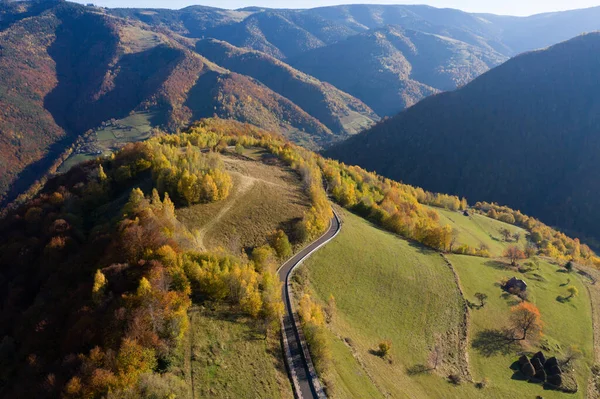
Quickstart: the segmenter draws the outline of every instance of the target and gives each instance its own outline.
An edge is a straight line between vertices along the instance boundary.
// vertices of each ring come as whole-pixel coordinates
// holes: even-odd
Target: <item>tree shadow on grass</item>
[[[515,268],[511,265],[507,263],[495,260],[489,260],[485,262],[484,261],[484,265],[491,267],[498,270],[515,270]]]
[[[505,355],[509,354],[515,351],[518,347],[517,343],[512,337],[509,331],[497,329],[487,329],[477,333],[475,338],[472,343],[472,347],[479,352],[482,356],[489,357],[500,354]]]
[[[406,371],[407,375],[412,376],[418,375],[430,372],[431,370],[430,368],[422,364],[416,364],[412,366],[407,368]]]

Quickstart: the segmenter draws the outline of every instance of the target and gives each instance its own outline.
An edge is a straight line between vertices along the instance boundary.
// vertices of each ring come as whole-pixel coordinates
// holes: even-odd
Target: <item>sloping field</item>
[[[331,377],[334,387],[333,397],[348,398],[392,397],[397,398],[446,398],[453,387],[443,378],[450,373],[458,373],[464,365],[459,340],[463,316],[463,303],[452,273],[439,254],[385,232],[349,212],[343,212],[343,226],[340,235],[305,262],[310,274],[310,284],[319,299],[325,302],[331,293],[335,296],[337,307],[337,315],[330,327],[332,335],[333,368]],[[426,363],[429,354],[437,344],[443,349],[443,360],[436,373],[426,373],[410,376],[407,369],[415,370]],[[392,343],[392,363],[374,355],[378,342],[388,338]],[[470,388],[457,387],[461,392]]]
[[[593,361],[593,335],[590,299],[585,285],[590,282],[576,273],[563,273],[558,267],[543,260],[539,260],[539,269],[526,273],[520,273],[499,261],[461,255],[449,255],[448,257],[458,273],[467,299],[478,303],[474,296],[476,292],[486,293],[488,300],[484,307],[472,310],[470,332],[471,344],[469,353],[472,372],[476,381],[487,378],[490,386],[482,391],[489,398],[516,398],[542,396],[546,398],[584,398],[589,376],[589,371]],[[575,363],[575,367],[579,392],[575,394],[566,394],[544,389],[541,385],[529,383],[513,378],[514,371],[510,367],[513,362],[518,359],[520,351],[538,351],[538,347],[522,346],[518,343],[509,347],[494,337],[493,332],[509,326],[510,308],[519,302],[515,296],[504,294],[498,283],[504,278],[510,278],[515,276],[528,283],[529,300],[539,308],[544,327],[540,345],[545,354],[562,358],[570,346],[577,346],[584,356]],[[580,295],[566,302],[561,302],[559,297],[567,297],[567,285],[576,286]]]
[[[479,248],[482,244],[488,246],[491,256],[501,256],[504,250],[507,246],[517,244],[522,247],[526,244],[526,231],[519,227],[512,225],[481,215],[472,213],[468,216],[464,216],[462,212],[458,212],[432,207],[440,216],[440,222],[442,225],[447,224],[454,228],[458,231],[458,236],[455,247],[465,244],[473,248]],[[500,231],[505,228],[513,234],[518,233],[520,237],[518,242],[513,239],[508,242],[504,241]]]
[[[215,305],[214,310],[197,305],[190,310],[189,362],[188,367],[195,398],[262,398],[266,399],[277,398],[293,399],[293,395],[281,354],[278,336],[272,336],[267,339],[258,332],[251,319],[223,305]]]
[[[243,248],[258,246],[264,244],[264,237],[270,232],[280,228],[292,235],[293,223],[301,218],[309,205],[308,199],[303,191],[299,177],[292,171],[278,163],[274,165],[263,163],[260,159],[266,155],[260,152],[247,153],[251,156],[226,155],[221,157],[233,179],[233,187],[230,195],[226,200],[208,204],[200,204],[176,210],[177,217],[196,235],[199,245],[207,249],[225,245],[234,253],[238,253]],[[273,158],[266,157],[271,163]]]

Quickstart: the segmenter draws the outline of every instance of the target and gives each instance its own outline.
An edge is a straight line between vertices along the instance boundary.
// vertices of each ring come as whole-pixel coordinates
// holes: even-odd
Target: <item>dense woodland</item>
[[[249,250],[249,255],[239,254],[195,252],[194,236],[175,218],[175,205],[222,200],[227,196],[231,181],[213,153],[237,142],[265,147],[301,173],[312,200],[312,207],[297,227],[295,246],[325,230],[331,214],[314,154],[245,126],[215,121],[206,125],[200,124],[181,136],[163,136],[148,142],[128,145],[109,160],[89,162],[49,181],[41,194],[1,220],[0,280],[2,296],[1,392],[4,397],[96,397],[135,398],[160,393],[164,387],[181,392],[186,388],[181,374],[181,344],[187,328],[187,310],[192,301],[226,301],[257,320],[267,334],[278,327],[283,305],[280,298],[280,284],[275,272],[278,261],[290,255],[292,247],[285,232],[279,231],[266,238],[272,244]],[[203,154],[198,148],[211,150]]]

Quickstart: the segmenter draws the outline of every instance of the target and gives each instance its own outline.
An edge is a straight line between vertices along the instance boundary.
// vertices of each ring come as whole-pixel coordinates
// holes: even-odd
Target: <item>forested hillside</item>
[[[449,220],[466,217],[467,201],[451,195],[432,193],[327,159],[287,141],[282,136],[236,122],[214,119],[199,121],[182,134],[161,134],[142,143],[129,144],[111,157],[85,162],[50,180],[37,196],[0,218],[0,396],[4,398],[25,397],[48,398],[120,398],[189,397],[190,391],[231,396],[250,391],[259,396],[286,397],[290,384],[276,379],[281,372],[278,335],[282,310],[281,287],[275,270],[293,253],[325,231],[333,214],[325,186],[334,202],[380,227],[394,234],[385,240],[401,242],[401,253],[414,253],[429,267],[445,269],[444,287],[456,300],[448,320],[459,320],[461,300],[439,253],[452,253],[484,260],[498,255],[483,243],[475,245],[464,237],[469,234],[494,236],[510,231],[505,240],[496,239],[500,248],[563,263],[570,260],[583,267],[599,267],[600,259],[586,246],[515,210],[480,203],[467,212],[487,212],[487,216],[473,215],[476,225],[486,224],[486,233],[453,228]],[[306,290],[298,303],[302,324],[319,372],[326,376],[330,348],[323,338],[329,335],[321,305]],[[381,265],[384,260],[371,255],[369,262]],[[459,340],[454,337],[451,345],[461,350]],[[335,386],[326,381],[328,392],[335,393]],[[414,315],[421,313],[418,309],[404,309]],[[420,304],[413,295],[411,307]],[[523,230],[490,217],[520,226]],[[216,338],[212,329],[221,326]]]
[[[331,130],[291,101],[250,77],[230,72],[208,61],[193,50],[193,46],[174,34],[156,32],[141,23],[112,17],[97,9],[64,2],[49,3],[43,8],[37,3],[2,3],[4,25],[0,35],[2,73],[0,73],[0,101],[3,105],[0,134],[0,165],[5,172],[0,178],[0,192],[12,199],[48,170],[81,135],[107,121],[124,118],[133,114],[143,114],[148,126],[161,126],[172,132],[199,118],[215,115],[249,122],[262,127],[287,133],[313,149],[334,140]],[[377,117],[356,99],[338,92],[338,102],[358,103],[368,116]],[[129,125],[122,129],[135,141]],[[359,126],[369,127],[369,117],[365,122]]]
[[[203,117],[231,118],[283,133],[290,139],[312,149],[322,149],[372,125],[382,117],[389,116],[434,93],[460,86],[520,51],[535,48],[596,27],[598,8],[522,18],[469,14],[462,11],[421,6],[350,5],[300,10],[279,10],[254,7],[232,11],[196,5],[179,10],[155,9],[109,9],[60,1],[34,1],[0,2],[0,113],[0,165],[5,172],[0,178],[0,195],[4,206],[30,187],[43,185],[45,176],[100,154],[109,154],[127,142],[145,140],[158,128],[174,132]]]
[[[356,35],[335,44],[304,53],[289,60],[290,64],[307,73],[336,86],[361,99],[380,115],[392,115],[398,111],[398,104],[403,109],[411,106],[420,100],[439,91],[452,89],[464,84],[507,59],[496,51],[486,50],[446,37],[410,30],[406,30],[399,26],[388,26]]]
[[[428,189],[464,195],[473,200],[497,201],[541,218],[549,224],[595,239],[599,238],[597,226],[600,222],[599,204],[594,193],[599,190],[597,175],[600,170],[597,154],[600,147],[598,136],[600,100],[597,95],[599,89],[597,75],[600,65],[600,34],[592,32],[544,50],[523,54],[492,70],[461,89],[431,97],[370,130],[328,151],[328,155],[346,162],[354,162],[366,168],[412,184],[421,184]]]

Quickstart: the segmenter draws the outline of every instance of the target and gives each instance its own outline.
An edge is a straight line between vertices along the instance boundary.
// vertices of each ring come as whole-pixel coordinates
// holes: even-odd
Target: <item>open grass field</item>
[[[500,261],[459,255],[449,255],[448,257],[457,271],[467,299],[477,302],[474,296],[475,292],[481,292],[488,295],[488,303],[481,309],[472,309],[470,335],[472,344],[470,350],[471,369],[476,381],[485,377],[490,380],[490,387],[485,389],[486,397],[493,398],[511,398],[543,396],[544,398],[585,397],[590,368],[593,362],[593,337],[590,299],[585,285],[590,283],[576,273],[562,273],[558,267],[540,259],[540,269],[523,274],[509,268]],[[501,344],[490,336],[490,332],[509,325],[510,307],[518,303],[517,298],[511,295],[505,295],[497,282],[515,276],[524,280],[528,283],[529,300],[539,308],[544,326],[544,331],[540,343],[545,354],[561,357],[571,344],[577,346],[585,356],[575,364],[579,392],[574,395],[545,390],[539,385],[512,379],[513,371],[508,367],[519,357],[518,352],[527,350],[536,351],[541,348],[517,345],[511,347]],[[573,285],[579,289],[579,296],[563,303],[556,299],[560,296],[567,296],[566,285]]]
[[[260,158],[263,154],[252,149],[245,158],[233,154],[221,156],[233,180],[233,188],[228,198],[223,201],[207,204],[200,204],[176,210],[177,216],[196,236],[199,245],[207,249],[225,245],[234,253],[239,253],[241,249],[263,245],[266,234],[280,228],[291,235],[293,223],[301,218],[309,205],[309,201],[302,189],[299,177],[291,170],[280,165],[269,165],[252,158]]]
[[[103,152],[102,156],[110,155],[111,152],[130,142],[142,141],[149,138],[152,125],[151,120],[156,117],[155,113],[149,112],[138,112],[124,118],[116,121],[114,125],[103,128],[96,131],[96,138],[94,142],[99,149]],[[96,158],[98,155],[94,154],[74,153],[59,167],[58,172],[63,173],[67,171],[73,166],[81,162]]]
[[[292,399],[293,395],[281,354],[281,349],[278,336],[273,336],[265,341],[264,336],[252,323],[251,319],[236,312],[225,305],[215,305],[214,310],[206,307],[195,306],[190,310],[189,355],[188,373],[193,385],[194,398],[262,398],[269,399],[274,398]]]
[[[451,211],[434,207],[430,208],[437,211],[440,216],[440,222],[442,225],[447,224],[458,230],[458,238],[455,246],[457,247],[463,244],[468,245],[473,248],[479,248],[481,244],[485,244],[489,249],[491,256],[501,256],[507,246],[516,244],[523,248],[526,243],[526,230],[479,214],[470,213],[470,216],[464,216],[462,212]],[[518,242],[515,241],[505,242],[499,232],[503,228],[509,230],[512,234],[517,233],[521,234]]]
[[[439,374],[457,372],[463,362],[459,344],[460,331],[463,318],[463,303],[452,273],[439,254],[401,239],[376,227],[349,212],[343,212],[343,227],[338,237],[311,257],[305,264],[309,271],[310,285],[319,299],[325,302],[331,293],[335,296],[338,313],[330,326],[332,333],[333,368],[331,378],[334,384],[334,398],[373,398],[382,397],[407,398],[447,398],[452,389],[463,391],[469,388],[456,388],[448,383],[442,375],[425,373],[411,377],[407,371],[425,363],[430,352],[437,344],[443,348],[444,362],[439,367]],[[373,354],[379,342],[388,338],[392,343],[392,364]]]
[[[323,304],[332,293],[337,303],[337,315],[330,325],[333,363],[329,378],[334,386],[333,398],[537,398],[584,398],[594,357],[591,304],[587,288],[597,289],[588,279],[574,272],[570,274],[559,272],[558,267],[540,258],[538,269],[522,274],[498,260],[456,255],[447,255],[458,275],[461,287],[467,299],[476,303],[475,292],[483,292],[489,296],[484,308],[469,310],[468,326],[469,340],[467,347],[470,375],[473,382],[488,379],[487,387],[479,389],[467,381],[456,387],[448,382],[447,376],[465,361],[457,342],[463,322],[463,302],[452,272],[440,255],[381,230],[349,212],[343,212],[343,226],[340,235],[305,262],[309,272],[310,287]],[[546,355],[562,356],[572,344],[582,350],[583,358],[577,361],[575,371],[579,392],[571,394],[546,390],[541,386],[516,379],[511,366],[521,351],[538,351],[540,347],[498,345],[484,332],[509,326],[510,307],[518,303],[517,297],[503,295],[497,282],[516,275],[529,283],[530,300],[539,307],[544,325],[544,334],[540,342]],[[465,221],[455,223],[463,228],[464,237],[486,237],[483,232],[492,232],[504,223],[477,217],[477,226],[460,214],[455,214]],[[442,345],[444,363],[438,370],[416,373],[418,365],[427,366],[428,355],[436,344]],[[373,354],[377,344],[385,338],[392,342],[392,363]],[[579,295],[567,302],[557,301],[558,296],[567,296],[567,279],[579,289]],[[483,226],[473,233],[468,229]]]

